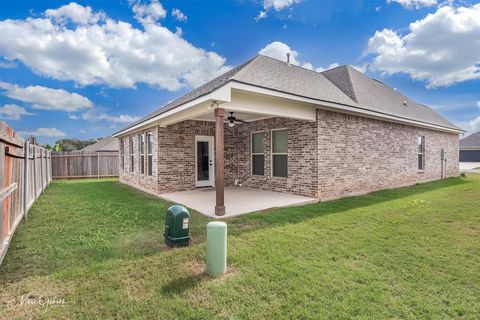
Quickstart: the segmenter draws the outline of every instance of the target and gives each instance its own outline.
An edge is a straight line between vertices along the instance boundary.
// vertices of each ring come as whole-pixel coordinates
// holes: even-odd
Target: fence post
[[[33,180],[32,178],[34,189],[34,199],[37,199],[37,185],[36,181],[37,177],[36,158],[36,147],[37,146],[33,145]]]
[[[52,172],[51,157],[51,151],[49,151],[48,166],[49,170],[48,183],[52,182],[51,181]]]
[[[100,177],[100,154],[101,153],[97,152],[97,179],[101,178]]]
[[[43,172],[43,149],[40,148],[40,178],[41,186],[40,195],[43,191],[44,184],[43,181],[44,181],[43,178],[44,173]]]
[[[28,198],[29,188],[28,184],[29,180],[28,176],[29,172],[29,145],[28,140],[25,140],[24,145],[24,190],[23,194],[24,214],[24,218],[26,221],[28,214]]]
[[[49,151],[47,149],[46,152],[46,184],[48,187],[49,181],[49,175],[50,169],[49,171],[49,166],[48,162],[49,164],[48,155]]]

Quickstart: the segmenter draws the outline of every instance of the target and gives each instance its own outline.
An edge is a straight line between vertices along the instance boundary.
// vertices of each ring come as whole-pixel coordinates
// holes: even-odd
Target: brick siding
[[[320,201],[328,200],[353,195],[362,194],[377,190],[400,187],[418,183],[441,179],[441,149],[446,148],[448,157],[446,174],[450,177],[459,175],[458,160],[459,138],[457,134],[452,134],[378,120],[318,110],[317,115],[318,123],[319,185]],[[425,171],[419,171],[417,161],[417,149],[416,140],[418,136],[425,136]]]
[[[315,197],[323,201],[382,189],[399,187],[441,178],[441,148],[447,148],[448,158],[446,172],[448,176],[458,176],[458,152],[459,144],[458,135],[332,112],[317,110],[317,121],[304,121],[281,118],[272,118],[245,124],[237,124],[233,129],[225,125],[225,181],[227,186],[233,186],[236,180],[243,186]],[[120,170],[120,181],[151,193],[156,194],[195,189],[195,135],[214,136],[216,125],[212,122],[190,120],[166,127],[155,127],[148,130],[154,132],[154,173],[152,177],[140,174],[138,162],[138,132],[133,133],[136,164],[133,174],[129,169],[128,135],[125,140],[126,153],[125,170]],[[288,178],[273,177],[271,165],[271,130],[286,128],[288,133]],[[251,175],[251,133],[255,131],[265,131],[265,174],[261,176]],[[417,151],[416,140],[418,136],[425,136],[425,171],[417,171]]]
[[[122,153],[120,149],[119,174],[119,181],[132,186],[146,192],[157,195],[159,191],[158,170],[159,159],[158,148],[158,126],[144,130],[138,131],[128,136],[122,138],[124,142],[125,152],[125,162],[124,169],[122,169]],[[140,158],[138,138],[140,134],[146,134],[150,132],[152,133],[153,145],[153,157],[152,176],[147,175],[147,156],[145,156],[145,173],[141,175],[140,166]],[[132,173],[131,168],[129,142],[129,137],[133,137],[134,153],[134,170]],[[145,151],[147,147],[146,135],[145,138]]]

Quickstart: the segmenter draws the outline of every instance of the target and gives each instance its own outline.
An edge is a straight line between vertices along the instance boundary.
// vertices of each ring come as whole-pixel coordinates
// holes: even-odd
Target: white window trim
[[[139,147],[138,145],[139,163],[139,170],[140,174],[145,174],[144,175],[146,174],[145,167],[145,133],[142,133],[138,135],[138,139]],[[142,172],[142,156],[143,158],[143,173]],[[142,139],[143,141],[143,155],[142,152]]]
[[[121,168],[123,172],[125,169],[125,139],[121,138],[123,139],[120,139],[120,148],[121,164]]]
[[[151,132],[147,132],[145,140],[146,144],[145,147],[146,145],[145,151],[144,149],[146,156],[146,161],[147,165],[146,166],[146,175],[148,176],[153,176],[153,144],[154,146],[153,139],[153,132],[149,131]],[[148,157],[151,156],[152,156],[152,166],[151,170],[152,174],[150,175],[148,174],[150,165],[149,167]],[[148,137],[150,136],[151,138],[151,153],[149,153],[149,147],[148,145],[149,141]]]
[[[131,135],[131,137],[129,137],[129,156],[130,154],[129,161],[130,172],[134,172],[134,165],[135,161],[134,154],[134,139]]]
[[[416,141],[417,159],[417,168],[418,172],[423,172],[425,171],[426,161],[425,157],[426,141],[425,136],[418,135]],[[422,152],[419,152],[418,149],[418,138],[421,138],[422,146]],[[422,155],[422,168],[419,168],[418,165],[418,160],[420,155]]]
[[[266,160],[265,153],[266,148],[265,147],[265,140],[267,132],[264,130],[260,130],[262,131],[253,131],[251,132],[250,143],[250,154],[251,154],[250,158],[251,170],[250,172],[251,176],[265,177],[265,161]],[[255,155],[263,155],[264,157],[264,174],[262,175],[255,174],[253,173],[254,169],[253,162],[253,156]],[[264,134],[263,149],[263,153],[254,153],[253,150],[253,134],[263,133]]]
[[[288,129],[286,128],[278,128],[274,129],[270,129],[270,156],[271,170],[270,174],[272,178],[284,179],[288,179],[288,168],[289,164],[288,157]],[[287,131],[287,153],[274,153],[273,150],[273,132],[275,131]],[[287,157],[287,177],[282,177],[274,176],[274,165],[273,156],[275,155],[286,155]]]

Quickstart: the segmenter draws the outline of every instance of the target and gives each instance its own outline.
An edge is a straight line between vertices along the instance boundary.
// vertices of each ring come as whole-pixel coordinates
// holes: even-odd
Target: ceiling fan
[[[239,119],[238,119],[234,116],[234,112],[230,112],[230,116],[228,117],[227,118],[229,127],[234,127],[236,122],[241,123],[247,123],[246,121]]]

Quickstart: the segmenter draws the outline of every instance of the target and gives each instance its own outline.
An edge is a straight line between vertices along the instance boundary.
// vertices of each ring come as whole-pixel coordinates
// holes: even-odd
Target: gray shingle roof
[[[216,78],[195,89],[184,95],[168,103],[162,107],[149,114],[137,121],[131,124],[123,130],[127,129],[143,122],[149,119],[173,109],[183,104],[193,100],[199,98],[212,92],[221,87],[231,80],[232,77],[240,70],[251,62],[254,58],[230,70]]]
[[[345,93],[358,103],[362,108],[373,111],[404,118],[442,126],[459,130],[460,129],[429,107],[418,103],[414,101],[380,81],[372,79],[350,66],[342,66],[322,72],[323,76],[324,75]]]
[[[348,105],[356,105],[356,103],[330,81],[323,75],[317,72],[293,65],[289,65],[285,62],[264,56],[259,55],[247,65],[232,76],[232,80],[248,84],[292,94],[313,99]]]
[[[115,138],[111,136],[101,139],[95,143],[87,146],[84,148],[80,150],[83,152],[112,152],[119,151],[119,142],[118,138]]]
[[[190,101],[208,94],[228,83],[234,81],[318,100],[340,104],[423,122],[459,130],[456,126],[428,107],[417,103],[381,82],[371,79],[349,66],[343,66],[325,71],[320,73],[293,65],[289,65],[285,62],[261,55],[259,55],[236,67],[155,111],[124,129],[127,129]],[[402,104],[406,101],[407,105]]]
[[[460,140],[460,149],[479,149],[480,151],[480,131],[477,132],[472,134]]]

